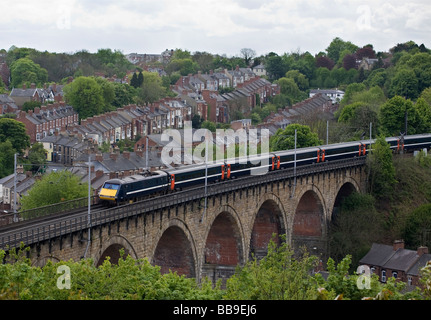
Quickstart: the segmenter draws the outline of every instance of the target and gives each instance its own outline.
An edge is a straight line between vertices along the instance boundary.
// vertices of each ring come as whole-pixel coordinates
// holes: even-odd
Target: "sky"
[[[325,50],[336,36],[360,46],[372,44],[376,51],[386,51],[397,44],[412,40],[418,44],[424,43],[426,47],[431,48],[431,4],[429,0],[402,1],[398,0],[392,1],[379,0],[367,1],[315,0],[155,0],[127,0],[123,1],[101,0],[44,0],[40,1],[18,0],[0,0],[0,49],[8,49],[12,46],[34,48],[41,51],[73,53],[84,49],[92,53],[104,47],[125,53],[144,53],[159,54],[167,49],[181,49],[193,52],[199,51],[238,57],[242,48],[252,48],[258,56],[272,52],[280,54],[294,52],[309,52],[313,55]]]

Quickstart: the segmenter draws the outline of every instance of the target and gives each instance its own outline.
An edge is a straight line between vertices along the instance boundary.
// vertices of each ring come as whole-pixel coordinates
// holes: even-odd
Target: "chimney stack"
[[[395,251],[399,249],[404,249],[404,240],[400,239],[401,240],[395,240],[393,244],[393,250]]]
[[[417,249],[417,254],[418,256],[422,256],[424,254],[428,254],[428,247],[424,246],[422,246]]]

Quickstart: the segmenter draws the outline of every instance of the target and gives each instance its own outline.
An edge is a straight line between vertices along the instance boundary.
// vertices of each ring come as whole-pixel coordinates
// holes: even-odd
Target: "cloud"
[[[13,44],[20,46],[32,46],[41,50],[69,52],[86,48],[92,52],[101,46],[120,49],[126,52],[145,52],[142,50],[161,50],[179,47],[192,51],[197,50],[217,53],[238,54],[242,47],[254,48],[260,55],[273,51],[281,54],[298,48],[315,53],[325,50],[331,41],[337,36],[361,46],[370,43],[380,50],[386,50],[397,43],[410,40],[430,46],[429,41],[431,6],[428,1],[416,0],[410,2],[379,0],[370,1],[314,0],[221,0],[217,1],[207,0],[158,0],[93,1],[81,0],[62,1],[44,0],[35,2],[27,0],[15,1],[3,0],[4,13],[0,22],[0,48],[8,48]]]

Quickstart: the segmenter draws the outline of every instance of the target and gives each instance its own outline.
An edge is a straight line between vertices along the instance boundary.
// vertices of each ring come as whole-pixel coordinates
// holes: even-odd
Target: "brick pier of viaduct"
[[[128,218],[92,227],[91,238],[86,256],[93,259],[96,265],[102,263],[108,255],[114,263],[119,257],[119,249],[124,248],[125,252],[135,258],[148,258],[151,263],[160,266],[162,272],[174,271],[199,279],[206,276],[213,280],[228,277],[234,272],[236,266],[243,264],[248,260],[252,253],[258,256],[264,255],[268,244],[273,234],[286,234],[286,241],[295,249],[305,245],[309,252],[326,259],[328,254],[327,239],[328,227],[334,211],[339,204],[341,199],[354,191],[363,192],[367,183],[364,165],[349,168],[345,168],[298,176],[295,185],[288,179],[264,183],[209,197],[205,213],[201,201],[192,201],[142,214],[136,214]],[[30,257],[35,265],[43,266],[48,259],[55,260],[79,260],[87,250],[86,231],[83,233],[73,232],[64,237],[31,245]]]

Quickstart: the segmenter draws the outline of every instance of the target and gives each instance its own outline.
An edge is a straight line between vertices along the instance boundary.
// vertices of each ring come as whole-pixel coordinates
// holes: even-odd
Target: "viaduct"
[[[274,171],[262,176],[256,176],[210,185],[207,191],[207,207],[204,206],[204,188],[178,192],[128,205],[102,210],[92,210],[90,222],[85,206],[80,213],[24,224],[16,223],[7,230],[0,229],[0,250],[15,247],[22,243],[30,247],[29,255],[34,265],[42,266],[50,259],[54,261],[87,258],[92,258],[95,265],[101,264],[108,255],[112,262],[118,261],[121,248],[133,258],[148,258],[152,264],[160,266],[162,272],[174,271],[200,280],[206,276],[213,280],[224,279],[233,274],[236,266],[244,264],[253,254],[258,257],[264,256],[269,242],[274,234],[285,234],[287,243],[295,250],[304,245],[311,254],[321,257],[325,262],[330,252],[327,243],[328,227],[342,199],[353,192],[365,192],[366,183],[365,156],[352,159],[321,163],[299,168],[296,172],[289,170]]]

